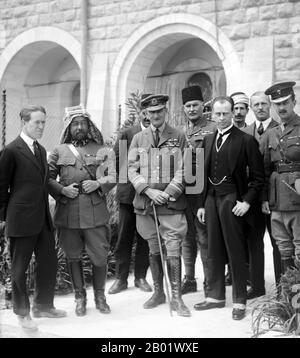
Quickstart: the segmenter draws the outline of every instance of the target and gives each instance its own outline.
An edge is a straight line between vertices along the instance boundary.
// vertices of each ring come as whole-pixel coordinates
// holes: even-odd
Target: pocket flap
[[[76,159],[75,157],[71,156],[63,156],[59,158],[57,162],[57,165],[66,166],[71,165],[75,165]]]

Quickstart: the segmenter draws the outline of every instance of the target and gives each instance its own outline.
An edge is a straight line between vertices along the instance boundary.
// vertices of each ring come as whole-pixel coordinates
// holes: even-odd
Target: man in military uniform
[[[109,215],[103,194],[116,184],[105,184],[101,178],[97,179],[99,170],[97,158],[97,154],[103,146],[103,139],[101,133],[92,121],[86,110],[80,106],[66,108],[66,116],[64,120],[64,128],[60,144],[54,149],[49,158],[50,194],[57,200],[54,215],[54,223],[57,229],[59,242],[68,260],[70,274],[75,292],[76,306],[75,312],[77,316],[84,316],[86,312],[86,294],[82,263],[82,253],[84,248],[92,263],[92,276],[96,308],[102,313],[110,313],[110,308],[106,301],[104,293],[106,279],[107,257],[109,249],[109,238],[108,223]],[[59,175],[59,181],[56,180]]]
[[[184,212],[186,208],[186,199],[184,194],[183,173],[183,156],[186,145],[185,134],[166,124],[165,119],[167,112],[166,103],[169,97],[165,95],[153,95],[146,98],[142,103],[147,109],[149,118],[151,123],[149,127],[134,136],[129,151],[128,175],[136,191],[133,203],[137,216],[136,221],[137,229],[141,235],[148,243],[150,252],[149,261],[154,284],[154,293],[144,305],[144,309],[150,309],[165,302],[165,296],[163,288],[163,271],[157,234],[155,218],[153,208],[156,208],[160,234],[164,242],[167,255],[167,267],[172,290],[171,308],[181,316],[190,316],[190,311],[185,305],[181,297],[181,245],[187,231],[187,224]]]
[[[263,211],[268,214],[271,210],[271,220],[272,232],[280,251],[283,273],[289,267],[295,266],[300,267],[300,196],[295,189],[295,184],[299,183],[300,173],[300,117],[293,111],[296,103],[293,88],[296,82],[282,82],[269,87],[264,93],[270,95],[276,111],[282,122],[281,126],[269,130],[263,143],[265,170],[266,177],[269,179],[268,201],[263,202]]]
[[[247,238],[249,258],[249,267],[251,287],[247,293],[247,299],[255,298],[265,294],[264,273],[264,241],[263,241],[266,229],[267,227],[273,249],[273,257],[275,277],[275,280],[278,285],[280,279],[281,269],[280,254],[276,242],[271,233],[271,223],[270,216],[261,212],[261,200],[257,199],[253,204],[251,209],[254,215],[254,226],[250,226],[247,232]],[[269,130],[279,125],[279,123],[270,116],[270,111],[271,103],[268,96],[262,92],[254,92],[250,98],[250,106],[255,116],[254,122],[241,130],[249,134],[256,138],[260,145],[261,150],[261,144]]]
[[[240,129],[241,129],[247,126],[246,122],[245,122],[249,109],[249,99],[245,93],[243,92],[236,92],[229,96],[233,99],[234,105],[234,111],[233,124]]]
[[[199,195],[195,194],[187,194],[187,202],[186,217],[188,225],[188,231],[182,246],[182,252],[185,268],[185,276],[182,285],[182,294],[184,294],[197,291],[197,284],[195,278],[195,265],[197,254],[197,242],[199,243],[200,253],[203,266],[204,278],[204,293],[206,288],[205,284],[205,280],[207,268],[207,239],[206,226],[199,222],[197,217],[197,213],[199,206]],[[215,122],[203,117],[203,98],[200,86],[190,86],[182,90],[183,109],[188,122],[186,133],[187,140],[189,145],[193,150],[195,155],[196,148],[202,148],[203,142],[203,138],[207,135],[213,133],[216,128]]]
[[[127,289],[128,285],[127,281],[129,273],[132,249],[135,235],[136,235],[136,247],[134,261],[134,285],[143,291],[148,292],[153,291],[146,280],[146,275],[149,264],[149,250],[147,242],[142,238],[136,230],[136,216],[132,202],[134,198],[135,191],[130,181],[123,183],[118,183],[117,187],[116,196],[119,202],[119,228],[118,239],[115,248],[114,253],[116,261],[116,280],[110,288],[108,294],[115,294]],[[140,117],[140,121],[137,125],[131,126],[122,130],[115,144],[114,149],[116,156],[116,163],[118,174],[120,166],[127,165],[127,156],[124,156],[120,147],[120,143],[124,142],[128,150],[134,135],[139,132],[147,128],[150,124],[147,114],[147,110],[141,105],[140,112],[136,114]],[[142,94],[141,100],[149,96],[151,94]]]

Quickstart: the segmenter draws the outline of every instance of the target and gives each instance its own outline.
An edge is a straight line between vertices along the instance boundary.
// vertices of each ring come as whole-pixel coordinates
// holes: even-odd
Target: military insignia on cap
[[[151,105],[155,106],[156,105],[158,104],[158,100],[155,98],[154,97],[151,101]]]

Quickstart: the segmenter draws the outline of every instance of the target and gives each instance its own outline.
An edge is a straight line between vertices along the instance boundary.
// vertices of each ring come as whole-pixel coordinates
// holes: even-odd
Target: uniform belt
[[[276,163],[275,165],[275,169],[278,173],[293,172],[300,171],[300,163]]]

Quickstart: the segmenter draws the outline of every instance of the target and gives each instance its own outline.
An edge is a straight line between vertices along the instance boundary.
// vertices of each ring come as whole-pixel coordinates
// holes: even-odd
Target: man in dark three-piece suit
[[[146,275],[149,264],[149,249],[147,243],[136,230],[136,216],[132,203],[135,195],[135,191],[126,174],[123,182],[119,182],[117,186],[116,197],[119,202],[119,228],[118,239],[115,248],[114,253],[116,261],[116,279],[108,292],[111,294],[115,294],[127,288],[128,284],[127,280],[128,278],[134,237],[136,234],[136,246],[134,262],[134,284],[143,291],[148,292],[152,290],[146,279]],[[116,156],[116,164],[118,175],[120,166],[127,166],[127,155],[124,155],[128,150],[134,136],[149,126],[150,122],[147,117],[146,109],[141,108],[140,119],[140,123],[131,127],[122,130],[115,144],[114,149]],[[142,100],[151,94],[143,94],[141,98]]]
[[[271,224],[270,215],[264,214],[261,209],[261,200],[257,200],[251,207],[254,217],[255,226],[250,227],[248,231],[247,238],[249,257],[249,267],[251,287],[247,293],[247,299],[255,298],[265,294],[264,273],[264,241],[263,241],[266,228],[267,228],[273,249],[273,261],[276,285],[279,283],[281,271],[281,265],[280,254],[274,238],[271,233]],[[251,135],[259,142],[261,153],[262,151],[262,144],[269,130],[279,125],[279,123],[270,117],[270,111],[271,103],[268,96],[263,93],[265,92],[255,92],[250,99],[250,106],[255,116],[254,122],[248,126],[242,129],[246,133]]]
[[[46,119],[46,112],[44,108],[39,106],[28,106],[21,110],[20,115],[23,127],[20,135],[4,148],[0,160],[0,221],[5,222],[6,228],[6,233],[10,240],[11,268],[13,311],[17,315],[22,328],[35,331],[37,327],[30,315],[30,305],[26,285],[26,272],[33,253],[35,254],[36,265],[35,292],[33,307],[33,317],[46,317],[53,318],[66,316],[65,311],[55,309],[53,305],[55,283],[56,279],[57,261],[54,236],[48,201],[48,169],[46,157],[46,150],[36,141],[42,137]]]
[[[233,301],[232,319],[239,320],[245,317],[247,293],[246,238],[245,233],[245,220],[253,226],[253,218],[249,209],[253,202],[259,194],[264,184],[264,173],[262,156],[259,150],[257,141],[251,136],[242,132],[232,124],[233,108],[233,102],[231,98],[222,96],[214,99],[212,103],[212,118],[216,121],[218,129],[215,133],[204,138],[204,145],[205,161],[204,165],[205,179],[204,191],[201,195],[202,204],[198,212],[198,217],[201,222],[206,222],[208,235],[208,250],[207,297],[205,301],[194,305],[195,310],[205,310],[213,308],[220,308],[225,306],[225,279],[224,275],[225,265],[228,261],[232,269]]]

